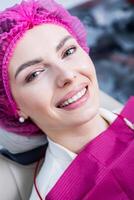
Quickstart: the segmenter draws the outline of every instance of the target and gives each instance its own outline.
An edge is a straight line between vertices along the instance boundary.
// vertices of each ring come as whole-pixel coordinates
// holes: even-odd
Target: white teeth
[[[67,105],[72,103],[73,102],[77,101],[79,99],[83,96],[84,96],[85,93],[87,89],[85,88],[83,89],[71,98],[70,98],[63,103],[62,103],[60,107],[63,107]]]

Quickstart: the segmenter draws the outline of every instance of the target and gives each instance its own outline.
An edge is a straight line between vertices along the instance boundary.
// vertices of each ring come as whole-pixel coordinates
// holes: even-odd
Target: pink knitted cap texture
[[[16,45],[20,38],[22,38],[25,32],[33,27],[41,24],[50,23],[56,24],[61,26],[67,29],[70,34],[73,35],[82,48],[88,53],[89,51],[86,40],[86,31],[83,25],[77,17],[73,16],[61,5],[52,0],[26,0],[28,1],[23,1],[19,4],[14,5],[13,7],[8,8],[0,13],[0,72],[0,125],[7,130],[18,134],[30,136],[31,135],[35,135],[41,133],[41,130],[29,119],[21,125],[18,121],[17,106],[13,97],[11,93],[9,82],[8,67],[9,63]]]

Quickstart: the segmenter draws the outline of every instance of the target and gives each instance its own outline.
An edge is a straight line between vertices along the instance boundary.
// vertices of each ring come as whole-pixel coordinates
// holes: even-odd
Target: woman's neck
[[[87,123],[80,127],[75,127],[75,130],[68,134],[58,134],[59,137],[52,137],[50,135],[50,139],[59,144],[63,146],[73,152],[77,154],[83,149],[85,145],[96,137],[102,132],[107,129],[109,125],[108,124],[98,113],[91,121]]]

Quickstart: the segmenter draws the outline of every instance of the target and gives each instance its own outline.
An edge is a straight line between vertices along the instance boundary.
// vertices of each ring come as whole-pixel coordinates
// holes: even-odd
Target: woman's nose
[[[58,87],[65,87],[63,86],[68,85],[72,83],[77,77],[77,73],[74,71],[68,68],[66,69],[62,68],[58,68],[58,73],[56,79],[56,83]]]

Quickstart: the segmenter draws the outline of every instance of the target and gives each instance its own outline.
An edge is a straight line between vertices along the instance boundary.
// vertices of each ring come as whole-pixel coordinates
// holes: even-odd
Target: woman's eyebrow
[[[20,72],[28,67],[29,67],[33,65],[38,64],[44,61],[43,60],[42,58],[36,58],[36,59],[28,61],[24,63],[18,67],[16,72],[15,75],[15,80],[16,78]],[[65,44],[69,39],[73,39],[74,38],[70,35],[68,35],[64,37],[56,47],[56,52],[60,50]]]
[[[70,35],[67,35],[67,36],[63,38],[57,46],[56,49],[56,51],[59,51],[65,44],[69,39],[73,39],[74,38]]]
[[[17,76],[20,72],[28,67],[32,66],[33,65],[38,64],[44,61],[42,60],[44,59],[38,58],[40,59],[36,59],[28,61],[19,66],[15,74],[15,80]]]

